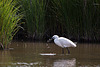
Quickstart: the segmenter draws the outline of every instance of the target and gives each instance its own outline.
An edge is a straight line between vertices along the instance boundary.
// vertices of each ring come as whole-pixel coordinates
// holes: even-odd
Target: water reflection
[[[64,60],[66,59],[62,60],[57,60],[53,63],[53,67],[76,67],[76,59],[74,58],[72,59],[68,59]]]
[[[12,60],[12,58],[10,54],[10,51],[9,51],[3,50],[5,51],[0,51],[0,67],[6,65],[10,64]]]
[[[46,43],[31,43],[33,42],[29,43],[31,42],[27,43],[17,42],[13,42],[10,47],[10,48],[14,48],[13,49],[9,50],[0,51],[0,67],[6,67],[4,66],[9,67],[84,67],[88,66],[95,67],[100,66],[100,44],[93,44],[95,45],[89,44],[78,44],[76,48],[69,48],[71,52],[70,56],[69,54],[68,56],[66,50],[65,49],[66,54],[62,55],[61,52],[62,54],[61,50],[63,50],[59,47],[55,45],[53,44],[55,43],[52,43],[48,44],[49,48],[46,46]]]
[[[32,66],[40,66],[41,64],[41,62],[28,63],[24,62],[18,62],[16,63],[12,63],[12,65],[17,67],[18,66],[23,66],[27,67]]]

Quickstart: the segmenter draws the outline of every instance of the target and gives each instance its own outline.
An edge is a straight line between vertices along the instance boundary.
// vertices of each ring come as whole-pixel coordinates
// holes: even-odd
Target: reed
[[[86,1],[88,0],[53,0],[49,3],[51,3],[49,7],[51,12],[52,12],[51,16],[52,16],[53,13],[53,18],[51,17],[53,21],[54,20],[55,20],[54,23],[51,23],[51,25],[55,24],[54,25],[56,29],[59,28],[59,30],[63,30],[63,32],[59,31],[61,35],[66,34],[68,38],[82,39],[91,40],[96,40],[100,38],[98,36],[100,35],[97,33],[100,33],[99,31],[99,27],[100,25],[98,25],[100,20],[99,21],[100,10],[99,12],[100,8],[100,5],[99,0],[94,1],[90,0]],[[53,30],[57,31],[54,29],[53,29]],[[53,28],[52,26],[51,28]]]
[[[24,11],[26,26],[27,29],[25,30],[27,31],[29,36],[31,35],[32,38],[36,38],[37,40],[37,38],[42,39],[43,35],[48,36],[50,36],[56,34],[63,36],[65,36],[69,38],[72,38],[80,40],[80,39],[89,40],[99,40],[100,34],[99,36],[100,30],[99,31],[100,26],[100,22],[99,24],[100,20],[99,21],[100,17],[100,1],[98,0],[93,1],[95,0],[18,0],[20,5],[22,5],[21,10]]]
[[[45,12],[46,6],[45,8],[46,2],[45,0],[19,0],[20,4],[24,7],[22,8],[25,14],[25,17],[27,29],[28,34],[32,36],[33,38],[37,37],[36,38],[40,37],[39,38],[43,37],[43,35],[45,27]]]
[[[21,6],[18,6],[16,1],[14,0],[0,0],[0,42],[2,46],[3,49],[8,48],[8,44],[11,43],[12,40],[14,36],[18,31],[20,29],[20,25],[23,23],[19,22],[22,17],[23,17],[22,13],[18,13],[18,11],[20,7]]]

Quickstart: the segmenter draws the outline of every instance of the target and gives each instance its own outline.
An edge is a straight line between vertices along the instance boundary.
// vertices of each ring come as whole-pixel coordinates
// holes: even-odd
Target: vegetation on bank
[[[16,36],[16,34],[20,28],[20,25],[23,23],[19,23],[20,19],[22,19],[23,16],[22,13],[18,13],[18,11],[20,7],[21,6],[18,6],[16,1],[14,0],[0,0],[0,45],[1,49],[9,48],[8,47],[8,45],[12,40],[14,36],[15,34]]]
[[[73,39],[79,41],[85,41],[83,40],[90,41],[99,41],[100,39],[100,1],[98,0],[80,0],[82,1],[78,0],[40,0],[42,1],[38,0],[18,0],[22,6],[22,8],[25,14],[25,19],[24,19],[26,23],[24,29],[25,27],[25,31],[27,32],[25,36],[27,36],[26,39],[28,38],[32,38],[36,40],[37,39],[44,39],[48,38],[47,39],[51,37],[52,35],[57,34],[60,36],[64,36],[70,39]]]
[[[31,36],[34,38],[38,38],[42,39],[43,35],[44,35],[45,27],[45,22],[46,24],[45,19],[46,5],[46,0],[18,0],[18,1],[22,7],[22,11],[24,11],[25,19],[24,19],[26,23],[26,25],[28,37]]]
[[[60,36],[64,36],[70,39],[73,39],[78,41],[82,40],[93,41],[99,41],[100,39],[100,0],[64,0],[0,0],[0,43],[1,47],[6,48],[7,48],[7,46],[12,40],[15,35],[15,40],[18,35],[20,40],[21,37],[23,37],[24,40],[25,39],[31,38],[36,40],[37,39],[47,39],[51,37],[52,35],[57,34]],[[25,29],[19,31],[20,27],[21,28],[22,21],[26,23],[23,25],[22,26]],[[23,11],[23,16],[22,14]],[[21,34],[22,36],[20,36]]]
[[[98,0],[87,0],[89,1],[85,0],[52,0],[49,5],[49,8],[51,8],[47,10],[51,12],[50,14],[48,13],[51,17],[49,17],[51,21],[47,26],[46,24],[47,28],[49,27],[50,29],[51,27],[51,34],[58,34],[62,36],[67,36],[65,37],[71,38],[77,40],[81,41],[79,40],[95,41],[100,41],[100,1]],[[52,19],[53,21],[55,23],[52,23]],[[48,32],[49,34],[50,32],[50,31]]]

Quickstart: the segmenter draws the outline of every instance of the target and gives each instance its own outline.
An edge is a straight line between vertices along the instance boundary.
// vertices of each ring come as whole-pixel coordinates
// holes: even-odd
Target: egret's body
[[[76,44],[74,43],[70,40],[64,37],[60,37],[57,35],[55,35],[51,38],[54,39],[54,43],[60,47],[62,47],[62,54],[63,52],[64,54],[64,49],[63,48],[67,48],[69,54],[70,52],[68,48],[69,47],[76,47]]]
[[[59,46],[63,48],[70,47],[76,47],[76,44],[75,44],[70,40],[66,38],[62,37],[61,37],[54,39],[54,43]]]

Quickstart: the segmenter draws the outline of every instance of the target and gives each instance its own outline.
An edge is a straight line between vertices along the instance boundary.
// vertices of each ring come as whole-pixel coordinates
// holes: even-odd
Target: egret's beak
[[[52,38],[48,40],[46,41],[49,42],[53,40],[53,38]]]

